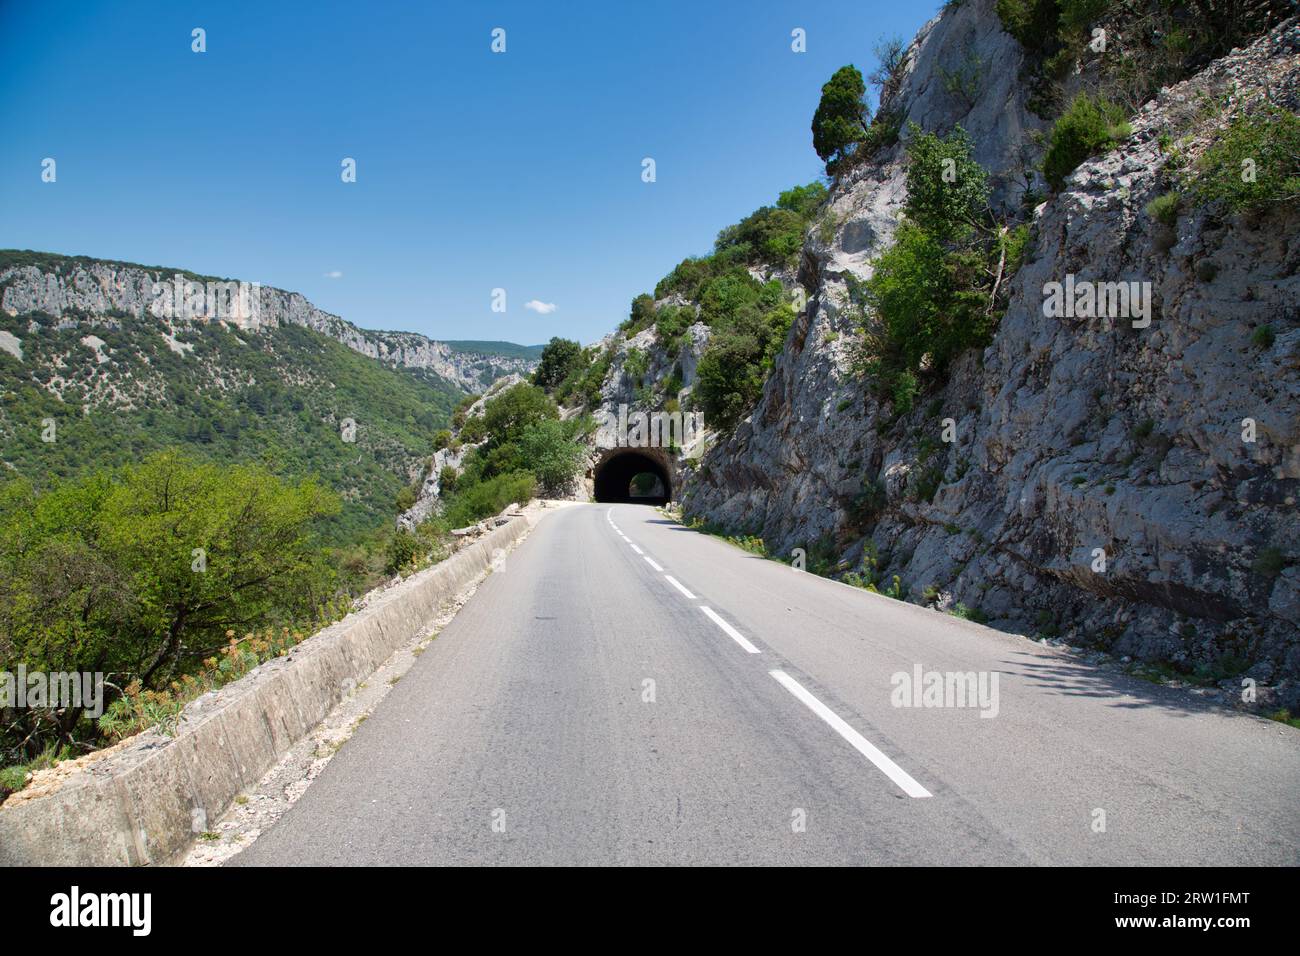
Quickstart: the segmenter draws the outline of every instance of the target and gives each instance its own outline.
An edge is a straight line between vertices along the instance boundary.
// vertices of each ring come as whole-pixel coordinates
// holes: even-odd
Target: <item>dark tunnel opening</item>
[[[633,451],[626,451],[611,456],[596,466],[594,477],[594,497],[597,502],[628,502],[652,504],[664,504],[672,499],[672,486],[668,471],[662,463],[649,456]]]

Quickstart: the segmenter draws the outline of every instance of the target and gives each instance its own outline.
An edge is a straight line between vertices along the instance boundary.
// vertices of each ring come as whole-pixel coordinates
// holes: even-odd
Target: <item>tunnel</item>
[[[662,461],[643,452],[627,449],[621,449],[609,454],[594,467],[594,497],[597,502],[628,502],[654,504],[665,504],[672,498],[672,485],[668,469]]]

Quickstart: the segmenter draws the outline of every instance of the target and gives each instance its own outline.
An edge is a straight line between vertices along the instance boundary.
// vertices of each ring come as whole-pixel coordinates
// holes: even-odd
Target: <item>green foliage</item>
[[[581,363],[583,351],[578,342],[554,336],[543,349],[539,364],[533,376],[533,383],[549,392],[559,387]]]
[[[1004,29],[1013,36],[1030,52],[1043,52],[1057,42],[1060,23],[1060,11],[1056,0],[997,0],[996,10]]]
[[[680,351],[686,331],[695,319],[694,309],[688,306],[664,306],[657,311],[655,322],[656,337],[659,344],[671,355]]]
[[[957,237],[968,233],[985,214],[988,206],[989,189],[987,172],[972,158],[972,145],[966,132],[959,125],[946,138],[924,133],[913,123],[907,148],[910,161],[907,174],[907,192],[906,215],[926,232],[938,237]]]
[[[1053,126],[1043,164],[1044,174],[1053,190],[1060,191],[1066,178],[1085,159],[1108,151],[1129,135],[1131,131],[1122,108],[1103,98],[1079,93]]]
[[[529,472],[534,475],[540,488],[546,493],[560,493],[579,474],[586,462],[587,446],[579,440],[583,432],[595,426],[589,419],[562,422],[554,419],[543,419],[529,426],[520,437],[518,445],[521,457]]]
[[[794,317],[790,305],[773,303],[765,309],[757,302],[749,301],[737,306],[734,311],[720,318],[713,330],[707,347],[698,364],[696,384],[692,395],[710,428],[725,431],[731,430],[760,397],[763,385]]]
[[[854,65],[848,65],[840,68],[822,88],[821,98],[811,124],[814,148],[820,158],[828,164],[828,168],[849,155],[866,134],[869,109],[864,100],[866,89],[862,74]]]
[[[806,221],[813,218],[827,197],[827,188],[821,183],[815,181],[805,186],[796,186],[782,192],[778,196],[777,205],[779,209],[793,212],[801,217]]]
[[[1146,207],[1145,211],[1148,216],[1165,225],[1171,227],[1176,226],[1181,200],[1180,194],[1174,190],[1154,198]]]
[[[1020,265],[1030,235],[1027,226],[999,227],[991,218],[987,173],[972,158],[972,143],[959,126],[944,138],[912,128],[909,141],[908,198],[895,241],[877,260],[870,280],[851,289],[852,305],[865,308],[864,337],[860,368],[873,377],[878,392],[892,403],[896,416],[909,412],[926,386],[925,379],[940,376],[960,351],[986,344],[999,318],[1008,279]]]
[[[457,484],[460,472],[453,466],[449,465],[445,465],[440,471],[438,476],[439,490],[441,494],[450,494],[454,492]]]
[[[1235,117],[1198,159],[1188,178],[1188,188],[1198,203],[1221,203],[1231,212],[1241,212],[1283,203],[1295,203],[1300,197],[1300,116],[1280,108],[1268,107],[1251,114],[1242,114]]]
[[[629,347],[626,351],[623,364],[624,373],[634,385],[640,385],[648,371],[649,356],[642,350],[635,347]]]
[[[514,472],[495,476],[479,481],[456,493],[448,504],[445,519],[450,527],[466,526],[499,513],[512,503],[524,504],[536,495],[536,480],[532,474],[525,472]]]
[[[875,342],[877,357],[874,369],[901,404],[899,412],[909,410],[918,388],[913,374],[923,367],[940,372],[959,351],[986,341],[994,322],[986,311],[983,292],[972,288],[976,280],[972,251],[946,251],[940,242],[915,223],[905,220],[897,231],[895,244],[882,254],[866,287],[866,298],[879,324]]]
[[[988,617],[983,611],[978,608],[970,608],[959,602],[950,612],[952,616],[982,624],[988,622]]]
[[[542,420],[558,418],[558,409],[553,401],[539,387],[521,383],[508,388],[486,403],[483,416],[484,427],[490,438],[489,447],[494,448],[517,441],[528,427]]]
[[[118,687],[134,679],[151,688],[190,672],[224,643],[228,628],[295,620],[320,620],[333,597],[336,577],[318,543],[322,521],[338,509],[337,498],[314,482],[287,483],[258,465],[214,465],[168,450],[138,464],[50,482],[43,491],[21,477],[0,485],[0,657],[7,670],[20,662],[37,671],[106,671]],[[71,738],[80,714],[72,713],[51,726],[37,726],[43,715],[28,715],[6,729],[0,740],[12,755],[17,744],[10,731],[29,731],[28,743]]]
[[[630,337],[650,326],[654,320],[654,305],[655,297],[643,293],[636,296],[632,301],[629,316],[620,326],[620,330]]]
[[[1270,324],[1257,327],[1252,334],[1251,339],[1252,344],[1259,348],[1264,349],[1271,348],[1275,340],[1275,334]]]

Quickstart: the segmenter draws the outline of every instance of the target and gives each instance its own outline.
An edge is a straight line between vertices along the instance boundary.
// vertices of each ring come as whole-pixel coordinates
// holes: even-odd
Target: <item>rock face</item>
[[[831,191],[832,237],[810,232],[800,276],[811,295],[751,416],[707,454],[682,495],[686,511],[764,538],[771,552],[820,549],[848,567],[866,567],[900,582],[913,600],[977,608],[998,626],[1211,672],[1226,662],[1248,662],[1247,675],[1263,681],[1300,677],[1300,568],[1296,562],[1300,479],[1300,215],[1294,205],[1254,218],[1214,219],[1203,210],[1185,211],[1171,230],[1143,212],[1147,202],[1171,188],[1160,135],[1187,136],[1193,153],[1209,126],[1258,107],[1264,90],[1285,109],[1300,109],[1300,40],[1293,20],[1169,90],[1133,119],[1131,136],[1113,152],[1081,165],[1061,192],[1036,212],[1029,259],[1012,281],[1010,306],[989,348],[958,361],[942,391],[925,396],[911,415],[894,424],[849,365],[857,328],[846,312],[846,279],[863,280],[890,239],[906,192],[901,147],[853,173]],[[1019,206],[1037,150],[1028,133],[1042,124],[1027,111],[1018,84],[1020,49],[1001,29],[991,0],[967,0],[924,27],[907,56],[907,75],[890,105],[929,132],[963,125],[996,186],[994,201],[1006,210]],[[1089,280],[1150,282],[1151,325],[1044,316],[1045,285],[1072,275]],[[940,82],[939,64],[961,63],[961,49],[989,66],[967,85]],[[1208,120],[1196,106],[1207,94],[1230,106]],[[1275,333],[1269,346],[1251,333],[1265,325]]]
[[[239,286],[233,281],[183,274],[179,281],[192,284],[176,295],[176,272],[101,260],[48,256],[48,265],[25,265],[0,268],[0,305],[10,316],[37,310],[56,317],[64,316],[111,321],[114,316],[156,317],[165,336],[186,313],[224,321],[245,328],[299,325],[330,336],[355,351],[393,366],[429,371],[467,391],[477,392],[504,374],[531,372],[537,363],[530,359],[462,351],[416,333],[363,330],[338,316],[319,310],[299,293],[244,283],[243,300],[235,290],[228,309],[225,298],[214,308],[209,283]],[[187,313],[176,304],[188,295],[196,295],[204,299],[202,306]],[[4,346],[12,353],[17,345]]]

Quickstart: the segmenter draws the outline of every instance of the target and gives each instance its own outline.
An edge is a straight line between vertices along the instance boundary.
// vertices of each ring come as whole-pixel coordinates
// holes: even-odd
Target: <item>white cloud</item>
[[[557,307],[554,303],[547,303],[534,299],[525,303],[525,308],[544,315],[556,311]]]
[[[334,279],[342,278],[343,274],[340,270],[332,270],[324,274],[324,278]]]

